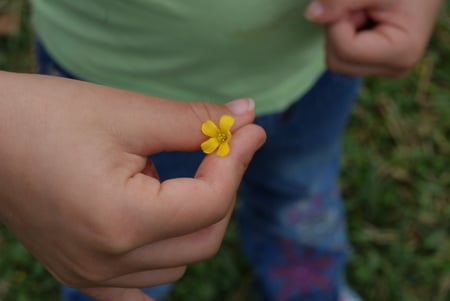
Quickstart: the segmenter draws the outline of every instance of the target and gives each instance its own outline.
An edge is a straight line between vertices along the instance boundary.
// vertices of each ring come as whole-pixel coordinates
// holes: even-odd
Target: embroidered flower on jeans
[[[204,153],[209,154],[213,152],[217,149],[217,155],[223,157],[228,155],[230,151],[229,141],[232,137],[231,128],[234,123],[234,117],[227,115],[223,115],[220,119],[218,128],[213,121],[209,120],[203,123],[201,129],[202,133],[211,138],[201,143],[201,148]]]

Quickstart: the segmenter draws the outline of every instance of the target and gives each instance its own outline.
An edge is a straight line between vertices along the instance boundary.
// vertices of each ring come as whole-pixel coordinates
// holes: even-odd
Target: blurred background
[[[344,138],[344,153],[341,185],[346,203],[348,215],[348,224],[353,251],[347,277],[351,285],[365,300],[403,301],[450,301],[450,55],[450,4],[444,1],[444,6],[427,52],[409,76],[402,79],[366,79]],[[167,301],[242,301],[257,300],[252,292],[253,278],[240,252],[235,225],[231,223],[222,247],[216,257],[206,262],[192,265],[183,279],[179,282]],[[28,253],[0,222],[0,301],[58,301],[58,284]],[[33,33],[29,23],[29,8],[26,0],[0,0],[0,70],[20,72],[34,72],[33,43]]]

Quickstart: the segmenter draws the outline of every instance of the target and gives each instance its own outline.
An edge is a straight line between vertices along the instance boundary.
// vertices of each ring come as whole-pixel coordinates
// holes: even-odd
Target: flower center
[[[217,136],[217,140],[221,143],[222,143],[226,142],[228,137],[227,136],[225,133],[219,133]]]

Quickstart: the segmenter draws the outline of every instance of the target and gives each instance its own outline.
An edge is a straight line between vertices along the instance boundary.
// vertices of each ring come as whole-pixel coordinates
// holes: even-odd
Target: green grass
[[[443,12],[427,53],[410,75],[401,80],[379,79],[367,79],[354,109],[344,140],[345,155],[343,159],[342,188],[346,201],[350,237],[354,250],[348,271],[349,283],[367,300],[402,301],[421,301],[425,300],[450,301],[450,105],[450,11],[448,5]],[[168,301],[183,300],[207,301],[216,300],[242,301],[254,300],[252,289],[252,276],[239,250],[235,225],[231,224],[219,253],[211,260],[190,266],[186,275],[178,284]],[[0,301],[57,300],[57,284],[0,223]],[[0,38],[0,69],[18,71],[32,71],[30,31],[25,17],[23,30],[18,37]]]

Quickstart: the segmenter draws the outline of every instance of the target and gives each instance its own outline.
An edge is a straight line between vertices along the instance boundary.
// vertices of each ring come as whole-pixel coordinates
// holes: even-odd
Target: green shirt
[[[258,114],[280,111],[288,106],[307,90],[323,70],[323,41],[321,28],[305,20],[302,13],[309,1],[304,0],[77,0],[33,0],[33,21],[38,35],[49,52],[66,70],[83,80],[157,96],[186,101],[199,100],[220,103],[243,97],[251,97],[255,99]]]

